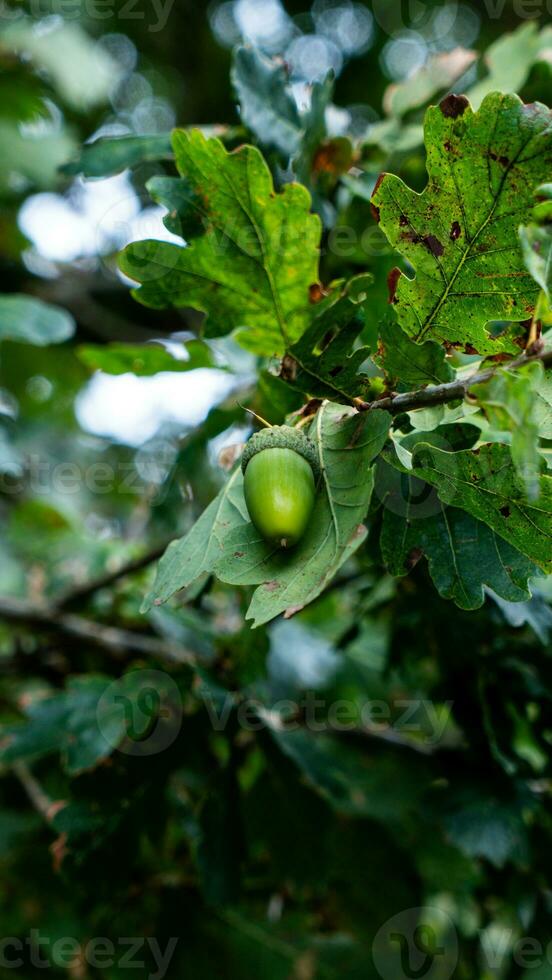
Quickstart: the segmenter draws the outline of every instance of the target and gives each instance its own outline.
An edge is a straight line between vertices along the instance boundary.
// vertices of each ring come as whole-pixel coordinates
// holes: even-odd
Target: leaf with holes
[[[173,141],[176,163],[194,195],[193,204],[203,224],[203,234],[194,238],[186,248],[160,241],[144,241],[131,244],[120,256],[120,266],[124,273],[142,284],[136,291],[137,298],[146,305],[157,308],[190,306],[207,314],[206,336],[220,336],[234,330],[240,344],[262,355],[280,354],[304,332],[312,317],[309,289],[318,279],[320,219],[310,212],[310,195],[304,187],[293,183],[286,185],[281,193],[275,193],[269,169],[258,150],[248,145],[229,154],[219,140],[205,138],[200,131],[175,130]]]
[[[350,403],[353,398],[366,395],[371,379],[359,371],[370,352],[369,348],[354,346],[365,324],[367,291],[372,283],[372,275],[364,274],[353,278],[340,292],[336,290],[317,305],[315,318],[303,335],[289,350],[282,363],[281,374],[282,379],[305,393],[315,397],[339,400]]]
[[[464,96],[450,96],[426,113],[425,136],[429,182],[422,194],[413,192],[395,175],[382,175],[373,196],[373,205],[384,234],[416,271],[415,279],[399,273],[393,280],[392,300],[402,329],[419,344],[431,339],[486,355],[517,351],[509,332],[495,336],[487,328],[492,321],[523,321],[533,316],[539,290],[525,266],[516,229],[532,215],[534,189],[549,176],[552,159],[552,123],[549,109],[539,104],[524,105],[517,96],[490,94],[475,114]]]
[[[444,349],[431,340],[419,346],[409,338],[394,319],[389,318],[380,325],[380,338],[374,359],[384,372],[389,388],[399,391],[406,391],[421,385],[435,385],[453,380],[455,372],[446,359]]]

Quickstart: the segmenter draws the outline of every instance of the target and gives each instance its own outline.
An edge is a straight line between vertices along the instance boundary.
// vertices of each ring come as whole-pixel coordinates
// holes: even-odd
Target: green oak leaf
[[[487,418],[492,429],[499,432],[507,432],[511,434],[511,450],[513,463],[525,485],[528,496],[533,499],[538,496],[541,461],[539,453],[539,421],[537,413],[538,390],[544,382],[544,370],[541,363],[536,362],[516,371],[497,370],[491,379],[482,384],[475,385],[470,388],[470,396],[476,399]]]
[[[179,177],[170,177],[162,175],[156,175],[147,182],[146,187],[153,201],[166,208],[168,213],[163,217],[163,223],[171,233],[186,240],[202,232],[203,228],[201,219],[200,204],[186,180]]]
[[[418,346],[408,337],[395,320],[389,318],[380,326],[380,338],[377,351],[374,355],[374,360],[385,373],[389,388],[398,391],[406,391],[421,385],[444,383],[453,380],[455,373],[451,365],[447,362],[443,348],[432,340]]]
[[[72,316],[62,308],[48,304],[29,296],[21,294],[0,295],[0,341],[8,340],[42,346],[64,342],[73,336],[75,329],[75,323]]]
[[[417,275],[412,280],[400,272],[392,280],[392,300],[402,329],[419,344],[431,339],[484,354],[517,351],[509,335],[492,336],[485,327],[493,320],[523,321],[533,316],[539,291],[524,265],[516,229],[532,213],[534,188],[548,177],[552,155],[552,126],[549,109],[539,104],[525,106],[516,95],[489,94],[476,114],[464,96],[448,96],[438,107],[429,108],[425,120],[425,137],[429,183],[421,195],[413,192],[395,175],[383,174],[372,198],[381,227],[390,242],[412,265]]]
[[[501,537],[547,572],[552,572],[552,477],[541,474],[539,482],[539,498],[535,501],[528,501],[524,485],[513,469],[509,447],[501,444],[486,444],[474,451],[450,452],[422,443],[415,447],[412,455],[413,473],[437,488],[440,499],[445,503],[459,507],[489,526]]]
[[[93,767],[104,758],[110,755],[125,735],[124,714],[120,713],[112,719],[105,717],[100,718],[98,712],[100,700],[111,683],[110,677],[91,674],[70,679],[64,692],[49,697],[32,700],[25,709],[26,721],[3,729],[0,760],[4,763],[38,759],[53,753],[63,753],[65,770],[74,775]]]
[[[283,62],[270,59],[255,47],[238,47],[234,54],[231,77],[240,106],[241,121],[257,138],[262,145],[276,148],[284,157],[291,158],[298,152],[304,132],[298,108],[290,86],[288,68]]]
[[[540,226],[532,224],[527,226],[521,226],[519,232],[524,261],[530,274],[545,294],[548,304],[552,304],[552,224]]]
[[[138,376],[149,376],[162,372],[183,372],[201,368],[215,366],[212,354],[207,345],[198,340],[192,340],[182,346],[182,352],[189,356],[185,359],[176,358],[163,346],[154,343],[137,345],[113,343],[101,346],[88,345],[78,348],[77,354],[81,362],[89,369],[93,371],[99,370],[112,375],[132,373]]]
[[[287,164],[290,160],[294,172],[301,183],[309,187],[320,182],[331,185],[339,175],[351,165],[352,145],[347,138],[338,138],[327,142],[326,111],[331,101],[334,87],[334,74],[330,71],[323,81],[314,83],[310,90],[310,102],[307,108],[299,109],[291,85],[289,67],[280,60],[269,58],[257,48],[249,46],[236,48],[231,74],[233,85],[239,102],[241,119],[263,147],[276,150]]]
[[[384,512],[380,542],[383,560],[391,574],[398,576],[406,575],[422,556],[426,556],[430,574],[436,588],[444,598],[451,599],[462,609],[472,610],[482,606],[485,599],[485,585],[509,602],[522,602],[531,597],[526,582],[538,573],[538,568],[522,554],[495,534],[488,526],[456,507],[448,507],[436,500],[436,512],[416,519],[415,500],[421,497],[420,480],[410,477],[408,481],[409,495],[402,502],[405,513],[397,513],[388,503]]]
[[[104,759],[112,754],[126,736],[133,737],[125,706],[135,706],[140,703],[144,689],[152,689],[148,671],[132,670],[117,679],[98,674],[88,674],[69,678],[65,690],[47,697],[36,697],[25,706],[25,721],[3,728],[0,749],[0,762],[7,764],[19,761],[31,761],[56,753],[61,753],[64,770],[71,775],[76,775],[94,768]],[[165,687],[156,674],[157,691],[161,698],[168,702],[172,695],[171,682]]]
[[[237,524],[244,524],[250,522],[243,494],[243,479],[239,465],[234,471],[223,488],[184,537],[171,542],[159,563],[153,588],[144,601],[141,611],[146,612],[155,605],[159,605],[165,602],[174,594],[189,585],[204,572],[211,572],[225,545],[225,538],[231,528]]]
[[[269,724],[270,733],[282,752],[291,759],[304,775],[308,783],[337,811],[353,817],[367,817],[387,823],[403,819],[418,808],[429,776],[427,761],[411,754],[408,760],[399,758],[393,749],[378,747],[378,753],[372,756],[353,742],[345,742],[325,733],[294,729]]]
[[[430,55],[426,62],[412,75],[402,82],[390,85],[385,93],[383,106],[387,115],[400,118],[413,109],[427,105],[436,93],[448,90],[468,69],[474,62],[477,56],[475,52],[462,48],[455,48],[454,50]]]
[[[173,154],[170,133],[162,134],[134,136],[104,137],[84,145],[78,158],[60,168],[62,173],[70,176],[80,174],[88,178],[99,178],[117,174],[128,168],[135,167],[143,163],[172,159]]]
[[[175,130],[173,144],[178,169],[186,179],[195,197],[195,206],[202,220],[205,233],[194,238],[186,248],[160,241],[144,241],[131,244],[120,256],[120,267],[124,273],[142,284],[135,294],[143,304],[156,308],[190,306],[207,314],[205,334],[212,337],[236,331],[236,339],[247,348],[261,354],[280,354],[304,332],[312,316],[309,287],[318,282],[318,264],[321,227],[319,218],[310,212],[310,195],[304,187],[294,183],[287,184],[281,193],[275,193],[269,169],[258,150],[248,145],[229,154],[218,139],[208,139],[199,131]]]
[[[538,188],[536,193],[537,203],[533,210],[533,221],[525,226],[520,226],[519,233],[524,260],[527,269],[542,290],[544,301],[537,311],[537,315],[543,315],[547,313],[546,307],[552,303],[552,183],[547,183]]]
[[[336,288],[316,306],[316,314],[311,324],[296,343],[290,347],[282,363],[281,376],[287,383],[312,396],[350,402],[353,398],[365,395],[370,384],[370,377],[358,372],[370,353],[369,347],[353,347],[365,325],[367,292],[373,281],[371,274],[363,274],[352,279],[340,290]]]
[[[468,94],[473,107],[477,109],[486,95],[496,91],[512,93],[521,91],[527,80],[533,65],[541,59],[548,60],[547,56],[552,46],[552,27],[546,26],[540,32],[536,19],[523,24],[515,31],[501,35],[485,52],[484,60],[488,68],[488,75],[469,89]]]
[[[357,550],[367,535],[362,523],[368,511],[373,485],[373,472],[371,465],[385,443],[391,418],[384,412],[362,414],[326,401],[318,412],[309,433],[318,450],[322,474],[311,522],[304,537],[293,550],[284,553],[263,541],[249,519],[243,496],[243,480],[240,468],[236,469],[219,495],[209,506],[185,538],[172,543],[161,560],[152,592],[145,600],[144,609],[163,602],[204,572],[211,572],[224,582],[236,585],[258,585],[247,614],[255,626],[267,622],[283,611],[290,616],[318,596],[343,564]]]

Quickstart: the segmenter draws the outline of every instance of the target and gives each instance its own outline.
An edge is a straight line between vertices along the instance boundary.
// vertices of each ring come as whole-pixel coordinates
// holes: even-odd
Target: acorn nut
[[[244,496],[251,521],[265,540],[283,548],[293,547],[302,537],[308,525],[314,505],[319,468],[316,448],[303,432],[288,426],[273,426],[256,432],[247,442],[242,458],[242,469],[244,473]]]

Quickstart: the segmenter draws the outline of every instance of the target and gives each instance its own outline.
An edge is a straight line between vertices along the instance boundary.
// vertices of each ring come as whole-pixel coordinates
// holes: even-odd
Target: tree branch
[[[55,814],[66,803],[52,801],[43,789],[41,785],[24,762],[18,761],[12,765],[12,771],[21,784],[27,796],[35,810],[37,811],[47,824],[50,824]]]
[[[195,652],[146,634],[105,625],[74,614],[64,612],[46,605],[35,605],[25,600],[10,598],[0,598],[0,619],[21,624],[25,626],[42,628],[48,631],[53,631],[85,642],[108,651],[118,659],[127,655],[149,656],[176,663],[193,665],[198,663],[198,657]]]
[[[96,592],[112,585],[121,579],[140,571],[159,559],[171,541],[167,541],[160,545],[157,545],[140,557],[129,561],[113,571],[106,572],[96,578],[78,585],[62,594],[55,601],[55,606],[58,611],[64,610],[73,605],[89,598]]]
[[[364,411],[384,410],[395,416],[412,410],[444,404],[464,398],[472,386],[488,381],[500,370],[510,371],[531,363],[540,362],[546,367],[552,365],[552,349],[544,352],[529,356],[525,354],[517,359],[499,367],[485,370],[461,379],[435,386],[431,386],[414,391],[389,396],[371,402],[355,399],[355,404],[359,410]]]

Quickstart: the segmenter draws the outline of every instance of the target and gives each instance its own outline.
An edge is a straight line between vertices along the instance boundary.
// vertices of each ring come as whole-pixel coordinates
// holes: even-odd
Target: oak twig
[[[50,824],[53,817],[59,808],[60,805],[51,800],[25,762],[17,761],[12,765],[12,771],[21,784],[34,809],[39,813],[46,823]]]
[[[412,410],[444,404],[464,398],[472,386],[488,381],[500,370],[510,371],[531,363],[540,362],[545,366],[552,365],[552,349],[544,352],[528,356],[524,355],[504,365],[478,372],[463,379],[459,379],[436,386],[430,386],[414,391],[387,396],[371,402],[355,399],[354,403],[359,410],[364,411],[384,410],[395,416]]]
[[[119,658],[128,655],[149,656],[183,664],[196,664],[199,658],[193,651],[151,636],[139,632],[106,625],[47,605],[33,604],[26,600],[11,598],[0,598],[0,618],[27,626],[34,626],[66,635],[104,649]]]
[[[61,594],[55,601],[55,606],[58,611],[64,610],[73,605],[89,598],[95,593],[114,584],[124,578],[144,569],[161,557],[171,541],[167,541],[154,547],[139,558],[133,559],[122,565],[117,569],[105,573],[96,578],[78,585]]]

